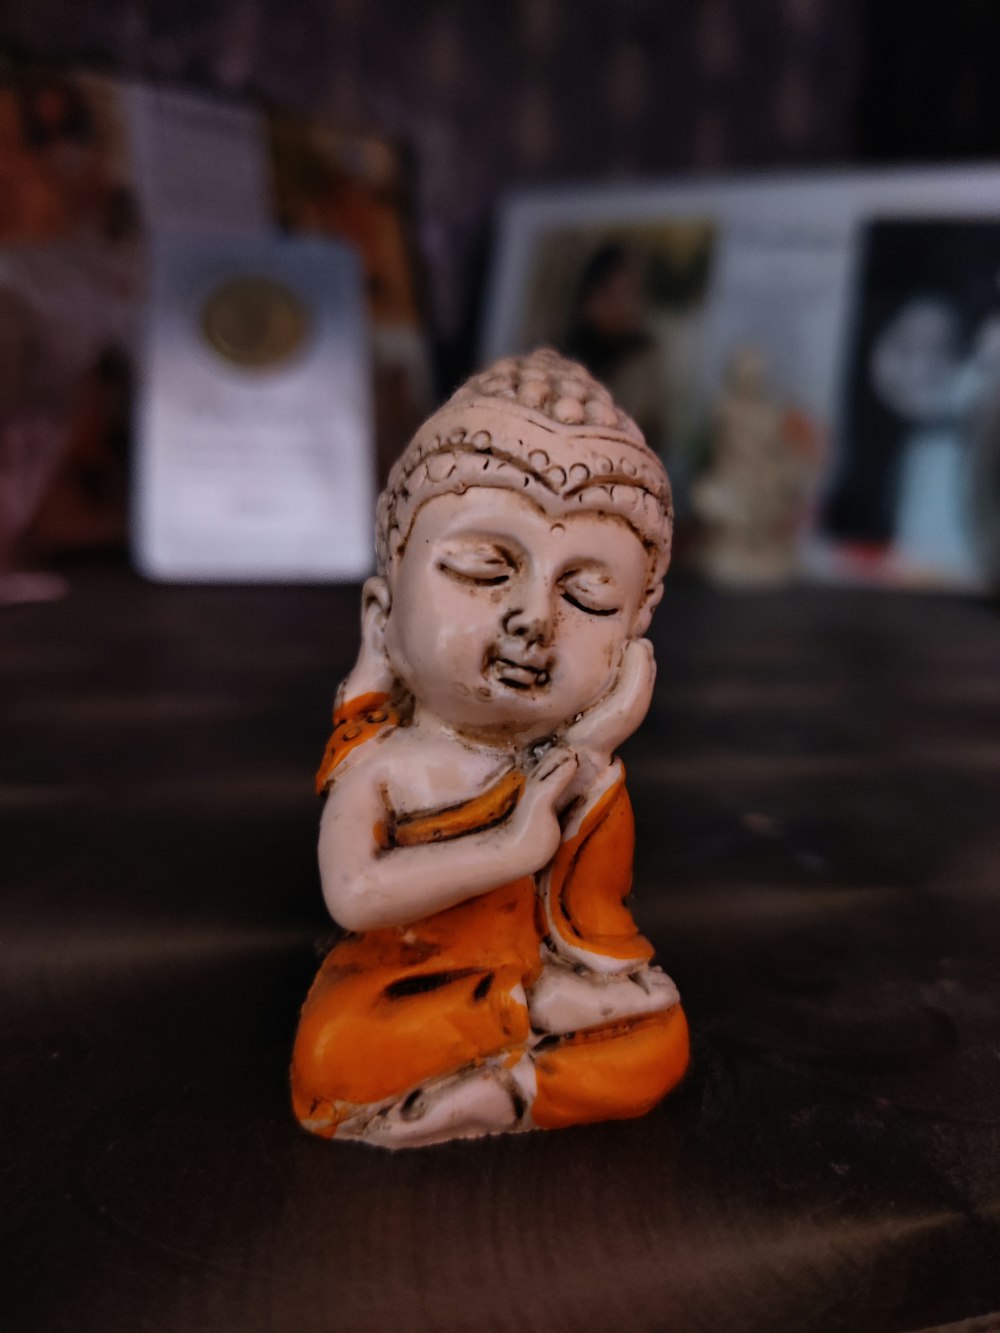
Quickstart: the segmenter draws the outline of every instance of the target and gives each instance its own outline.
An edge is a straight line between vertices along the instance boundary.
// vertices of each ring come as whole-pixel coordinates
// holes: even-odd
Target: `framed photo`
[[[129,107],[121,86],[109,80],[60,72],[36,72],[0,81],[0,544],[0,603],[7,597],[2,573],[66,551],[125,547],[128,425],[134,375],[132,356],[144,280],[144,245],[140,200],[129,148]],[[21,579],[12,576],[10,596],[20,596]]]
[[[354,249],[322,237],[203,237],[166,234],[155,239],[133,478],[132,547],[136,564],[148,577],[170,582],[316,582],[363,579],[372,564],[369,518],[374,500],[370,389],[371,371],[361,264]]]
[[[522,318],[521,347],[554,343],[600,378],[641,426],[652,447],[663,450],[689,426],[691,389],[697,367],[692,355],[701,343],[707,289],[715,242],[715,229],[711,221],[696,218],[610,226],[554,227],[539,239]]]
[[[1000,221],[877,219],[865,228],[858,297],[846,369],[843,445],[821,520],[833,569],[908,586],[975,587],[996,568],[993,551],[1000,515],[985,504],[996,483],[991,463],[997,406],[1000,402]]]
[[[998,295],[988,239],[1000,206],[1000,166],[971,166],[921,170],[857,171],[539,190],[512,195],[501,210],[480,351],[483,362],[547,342],[586,362],[639,421],[671,471],[678,514],[678,556],[721,584],[761,586],[799,576],[966,589],[989,581],[988,541],[969,538],[973,554],[964,563],[903,559],[886,539],[854,541],[844,514],[844,474],[854,476],[847,500],[878,471],[877,457],[894,446],[861,420],[858,349],[887,281],[885,252],[908,233],[906,273],[897,280],[917,293],[922,266],[941,275],[941,291],[961,309],[962,338],[968,343],[972,305],[985,308]],[[944,252],[962,248],[955,229],[967,225],[982,232],[963,276]],[[986,402],[977,407],[978,458],[987,451]],[[893,468],[887,487],[903,485]]]
[[[268,111],[267,120],[273,178],[273,199],[276,222],[291,234],[328,237],[354,246],[363,264],[373,363],[376,449],[379,481],[384,483],[394,460],[434,405],[430,349],[412,220],[414,182],[409,157],[400,144],[374,131],[354,131],[287,112]]]

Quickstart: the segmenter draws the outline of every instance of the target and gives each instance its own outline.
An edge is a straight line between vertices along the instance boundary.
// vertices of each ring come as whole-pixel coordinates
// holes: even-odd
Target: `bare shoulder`
[[[477,795],[510,768],[511,760],[487,749],[479,749],[447,735],[429,735],[409,727],[399,727],[386,732],[347,755],[335,772],[327,802],[338,812],[370,807],[375,801],[400,813],[434,810],[454,805]]]
[[[369,794],[377,793],[385,787],[390,772],[400,761],[398,737],[400,733],[396,728],[384,732],[349,752],[334,770],[328,790],[328,804],[338,807],[365,803]]]

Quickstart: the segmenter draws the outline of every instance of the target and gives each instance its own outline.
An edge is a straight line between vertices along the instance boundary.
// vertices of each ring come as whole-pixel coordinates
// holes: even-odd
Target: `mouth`
[[[515,690],[524,691],[544,688],[549,684],[550,676],[548,665],[533,665],[501,657],[494,657],[489,665],[488,671],[498,682]]]

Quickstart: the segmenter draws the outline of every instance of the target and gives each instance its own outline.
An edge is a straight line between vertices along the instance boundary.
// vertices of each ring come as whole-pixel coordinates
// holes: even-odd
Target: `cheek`
[[[601,618],[585,619],[578,616],[571,620],[567,616],[562,638],[564,660],[568,676],[582,688],[601,694],[612,684],[619,668],[626,636],[620,623]]]
[[[502,617],[502,594],[500,589],[485,589],[473,590],[456,585],[450,581],[429,590],[428,620],[434,627],[432,653],[443,669],[458,668],[471,662],[478,663],[496,640],[498,625]]]

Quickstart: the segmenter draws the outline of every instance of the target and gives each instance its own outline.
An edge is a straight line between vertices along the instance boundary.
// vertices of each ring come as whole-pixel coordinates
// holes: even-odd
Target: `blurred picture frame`
[[[1000,165],[980,164],[934,168],[810,172],[536,189],[512,193],[500,208],[481,331],[480,356],[483,363],[548,341],[590,363],[647,429],[671,472],[678,512],[678,557],[720,582],[752,584],[801,577],[913,587],[982,587],[991,581],[986,542],[973,543],[981,554],[972,572],[891,560],[846,558],[842,536],[828,524],[831,500],[857,447],[855,346],[871,281],[870,228],[875,223],[984,223],[998,217]],[[791,499],[780,512],[759,493],[745,492],[741,515],[754,511],[772,528],[749,534],[756,547],[778,540],[795,548],[788,560],[762,561],[760,579],[744,560],[730,579],[733,563],[713,561],[704,501],[705,477],[719,471],[719,451],[752,436],[750,399],[764,397],[770,406],[769,450],[785,459],[770,472]],[[753,361],[757,383],[747,388],[746,366]]]
[[[373,130],[351,129],[311,117],[270,109],[266,117],[272,179],[272,208],[277,225],[290,235],[323,236],[352,245],[363,265],[374,378],[376,460],[379,483],[383,485],[393,462],[435,403],[423,275],[417,246],[414,212],[415,173],[411,155],[401,142]]]
[[[263,106],[254,100],[43,65],[0,73],[0,502],[0,572],[101,550],[125,551],[129,522],[129,477],[143,370],[137,354],[149,287],[151,242],[158,236],[322,238],[354,248],[364,270],[365,320],[359,335],[369,349],[376,452],[364,456],[380,480],[433,404],[434,388],[423,276],[413,232],[414,165],[404,145],[372,130],[352,129]]]

